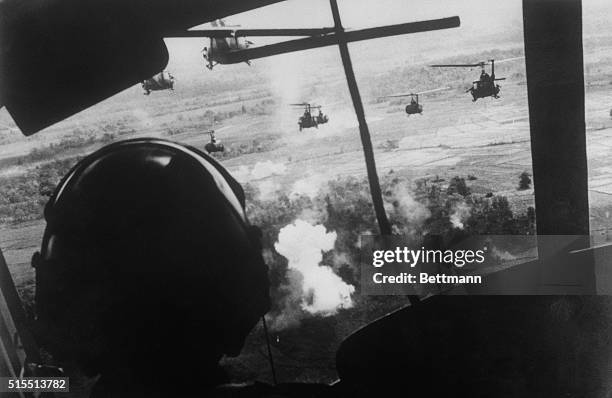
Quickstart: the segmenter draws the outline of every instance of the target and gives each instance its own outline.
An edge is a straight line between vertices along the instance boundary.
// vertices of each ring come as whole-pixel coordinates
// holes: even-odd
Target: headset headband
[[[49,205],[54,206],[71,180],[77,173],[80,170],[87,167],[110,151],[120,148],[143,144],[153,145],[165,148],[169,148],[196,159],[208,172],[211,176],[217,187],[245,224],[248,224],[244,209],[236,194],[226,179],[219,170],[220,166],[216,161],[205,154],[176,143],[160,139],[152,138],[139,138],[118,142],[107,146],[91,154],[82,161],[77,164],[59,184],[54,197],[50,200]]]

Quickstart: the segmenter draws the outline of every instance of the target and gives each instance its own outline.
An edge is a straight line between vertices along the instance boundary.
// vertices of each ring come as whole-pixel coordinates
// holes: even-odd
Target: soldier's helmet
[[[249,225],[244,209],[244,194],[239,184],[214,160],[197,149],[158,139],[135,139],[112,144],[84,158],[60,182],[45,208],[46,227],[40,252],[33,256],[33,265],[36,269],[36,304],[38,335],[42,343],[57,361],[72,361],[91,374],[101,373],[146,380],[162,373],[170,379],[178,375],[205,378],[223,355],[238,355],[247,335],[269,307],[267,268],[262,258],[258,229]]]

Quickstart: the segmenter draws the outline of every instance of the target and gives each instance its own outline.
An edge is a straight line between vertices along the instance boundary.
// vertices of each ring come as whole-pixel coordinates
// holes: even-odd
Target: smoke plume
[[[423,204],[414,199],[410,188],[404,184],[397,184],[386,194],[385,201],[385,209],[388,214],[399,216],[401,220],[401,227],[394,225],[394,233],[399,234],[413,234],[418,228],[424,224],[425,220],[431,216],[429,209]]]
[[[459,202],[453,207],[453,212],[450,216],[450,221],[454,228],[464,229],[464,222],[467,220],[471,213],[470,207],[464,202]]]
[[[351,297],[355,290],[354,286],[345,283],[339,276],[335,274],[330,266],[321,263],[323,258],[323,253],[332,250],[337,236],[335,232],[327,232],[323,225],[314,225],[299,219],[281,229],[275,247],[276,251],[288,260],[289,271],[287,275],[288,283],[284,288],[288,289],[289,300],[298,300],[301,310],[311,314],[325,316],[334,315],[339,309],[352,307],[353,303]],[[282,323],[288,319],[296,319],[296,314],[292,313],[290,306],[286,307],[277,322]]]
[[[232,174],[236,180],[242,183],[248,183],[254,180],[259,180],[276,175],[284,175],[287,171],[286,165],[282,163],[275,163],[269,160],[262,162],[257,162],[252,168],[242,165],[236,170],[232,172]]]

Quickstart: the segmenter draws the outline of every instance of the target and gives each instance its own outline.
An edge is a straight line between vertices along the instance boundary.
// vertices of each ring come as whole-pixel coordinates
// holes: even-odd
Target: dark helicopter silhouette
[[[480,98],[488,97],[499,98],[501,86],[495,83],[496,81],[505,80],[505,77],[500,78],[496,78],[495,73],[495,62],[494,58],[489,60],[471,64],[443,64],[429,65],[432,67],[481,67],[481,74],[478,80],[473,81],[471,87],[465,91],[470,92],[473,98],[473,102]],[[506,62],[525,58],[523,57],[515,57],[498,61],[498,63]],[[487,65],[491,65],[491,73],[490,75],[486,72],[485,67]]]
[[[395,94],[379,97],[380,98],[391,98],[404,97],[411,96],[410,103],[405,106],[405,111],[408,115],[417,114],[422,114],[423,110],[423,106],[419,102],[419,95],[431,93],[446,90],[450,87],[445,87],[413,93],[409,93]]]
[[[224,34],[225,30],[219,30],[217,31],[211,31],[217,34],[215,35],[211,34],[208,47],[204,47],[202,51],[204,60],[206,61],[206,67],[211,70],[217,64],[224,64],[228,63],[227,53],[234,51],[246,50],[254,43],[248,40],[244,37],[235,35],[234,31],[227,31],[232,33],[227,36],[218,36]],[[234,28],[232,27],[227,27],[224,21],[221,18],[220,20],[211,22],[212,28]],[[248,60],[243,61],[249,65],[250,65],[250,61]]]
[[[207,132],[210,136],[210,142],[208,142],[205,146],[205,150],[209,153],[220,152],[224,152],[224,146],[220,141],[216,140],[215,135],[215,130],[211,130]]]
[[[167,71],[163,71],[142,82],[142,87],[145,95],[149,95],[152,91],[156,91],[169,89],[170,90],[174,90],[174,76]]]
[[[301,131],[305,128],[309,128],[313,127],[318,128],[318,125],[327,123],[330,118],[321,111],[321,106],[314,106],[309,103],[299,103],[297,104],[290,104],[293,106],[304,106],[304,111],[303,115],[299,117],[298,121],[299,131]],[[318,114],[313,116],[312,109],[318,109]]]
[[[204,148],[208,153],[223,152],[224,152],[224,146],[221,142],[221,141],[216,139],[215,136],[215,122],[214,117],[213,115],[211,122],[211,129],[206,132],[210,137],[210,141],[206,144]]]

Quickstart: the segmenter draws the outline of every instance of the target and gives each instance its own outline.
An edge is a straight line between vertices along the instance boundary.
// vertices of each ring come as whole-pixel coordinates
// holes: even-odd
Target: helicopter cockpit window
[[[610,76],[612,72],[610,65],[612,58],[609,48],[609,44],[612,37],[612,5],[604,1],[591,0],[583,2],[583,30],[585,102],[585,109],[589,186],[589,199],[591,236],[596,245],[612,242],[612,185],[611,180],[612,170],[610,165],[609,138],[612,133],[612,92],[610,88]]]
[[[0,243],[27,307],[32,305],[34,285],[30,259],[40,242],[44,225],[42,209],[56,183],[79,158],[110,142],[145,135],[178,141],[210,152],[245,188],[248,218],[262,229],[264,257],[270,268],[273,308],[269,315],[270,338],[279,382],[309,381],[330,382],[336,378],[334,364],[336,348],[348,334],[384,314],[409,304],[404,296],[368,296],[361,293],[359,262],[359,236],[379,232],[368,182],[358,124],[337,45],[227,65],[231,53],[278,42],[280,38],[256,37],[241,41],[223,38],[166,38],[170,59],[165,71],[30,138],[21,137],[6,112],[0,112]],[[407,4],[405,0],[342,0],[339,4],[344,26],[355,29],[455,16],[461,17],[461,27],[351,43],[349,47],[371,137],[385,210],[395,234],[450,238],[470,234],[533,235],[535,220],[521,6],[521,0],[504,1],[492,7],[490,0],[421,0]],[[324,28],[334,25],[327,0],[300,1],[291,0],[198,27],[204,29]],[[270,380],[264,333],[260,326],[250,336],[241,356],[224,362],[235,381]],[[533,258],[536,252],[507,253],[500,249],[500,265]],[[491,77],[477,85],[482,69]]]

